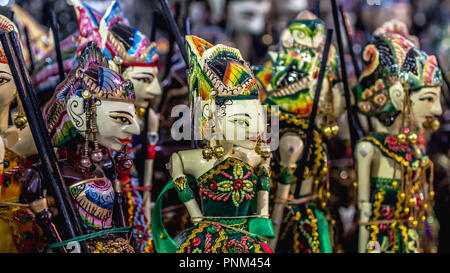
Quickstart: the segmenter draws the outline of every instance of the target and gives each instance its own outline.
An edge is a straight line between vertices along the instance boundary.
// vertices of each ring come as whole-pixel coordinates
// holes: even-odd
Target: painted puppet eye
[[[125,115],[121,114],[110,114],[109,116],[113,119],[119,123],[123,125],[131,125],[132,123],[131,119]]]
[[[241,126],[248,127],[250,125],[248,120],[244,118],[235,118],[229,121],[232,122]]]
[[[133,78],[143,83],[148,84],[152,83],[154,79],[154,76],[152,75],[148,75],[150,76],[140,77],[135,77]]]
[[[425,97],[418,99],[421,101],[427,101],[431,103],[435,102],[434,101],[434,98],[432,97]]]
[[[0,85],[2,85],[8,83],[10,80],[11,79],[0,77]]]

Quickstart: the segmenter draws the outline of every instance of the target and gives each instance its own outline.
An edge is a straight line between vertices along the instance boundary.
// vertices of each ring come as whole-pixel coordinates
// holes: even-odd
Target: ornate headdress
[[[189,68],[188,77],[189,89],[191,93],[191,111],[203,111],[206,104],[209,108],[209,112],[214,113],[216,104],[218,101],[242,99],[252,100],[253,99],[258,99],[259,91],[259,87],[250,67],[244,60],[238,50],[221,44],[214,46],[206,41],[196,36],[186,36],[187,45],[189,57]],[[200,121],[194,124],[201,125],[201,128],[196,127],[197,130],[202,129],[208,118],[201,114]]]
[[[300,116],[305,117],[310,115],[312,108],[314,92],[317,81],[324,44],[324,22],[311,13],[303,10],[290,25],[288,30],[285,30],[281,36],[281,48],[279,52],[269,52],[272,65],[271,67],[255,67],[255,72],[259,80],[266,89],[267,93],[267,98],[264,103],[279,105],[281,110]],[[332,85],[340,81],[339,77],[338,66],[339,59],[335,47],[331,45],[328,60],[325,77],[331,80]],[[303,44],[302,39],[311,39],[311,44],[317,44],[317,47],[313,47]]]
[[[90,42],[83,50],[80,55],[78,62],[77,67],[71,71],[63,82],[57,86],[54,94],[50,100],[46,105],[43,112],[49,134],[54,145],[60,145],[72,139],[78,133],[76,129],[73,125],[66,111],[68,101],[71,96],[78,96],[84,98],[84,102],[94,99],[109,100],[115,100],[129,102],[133,102],[135,97],[133,89],[132,83],[123,79],[121,75],[114,71],[108,68],[108,63],[107,59],[96,46],[94,42]]]
[[[72,4],[74,5],[77,15],[80,35],[77,44],[77,52],[81,51],[87,41],[95,41],[102,49],[103,54],[110,60],[114,60],[117,65],[128,66],[144,66],[155,67],[158,61],[157,48],[155,43],[150,42],[146,36],[138,30],[129,26],[128,20],[124,16],[118,1],[113,1],[103,16],[97,11],[85,4],[78,1],[73,1]]]
[[[17,26],[6,17],[2,15],[0,15],[0,29],[7,31],[13,31],[13,30],[18,34]],[[0,63],[4,63],[7,64],[8,62],[2,47],[2,50],[0,50]]]
[[[14,122],[15,126],[21,130],[25,128],[26,127],[28,123],[25,114],[21,101],[18,96],[17,92],[16,96],[18,104],[18,110],[17,115],[14,120]],[[2,15],[0,15],[0,29],[4,30],[5,31],[14,31],[19,35],[16,25],[12,22],[6,17]],[[0,63],[8,64],[8,62],[5,54],[0,44]],[[21,42],[19,40],[20,46],[22,46]]]
[[[391,118],[399,113],[395,108],[390,98],[389,92],[389,88],[397,82],[404,83],[409,83],[410,93],[425,87],[434,87],[442,85],[442,78],[441,71],[438,66],[435,56],[429,55],[415,47],[413,43],[403,36],[397,34],[387,33],[373,36],[369,42],[365,46],[362,54],[365,68],[356,87],[358,96],[358,108],[364,114],[377,117],[384,124],[389,124],[393,119]]]
[[[319,50],[323,47],[324,43],[325,31],[325,23],[309,11],[301,11],[298,15],[294,21],[292,21],[287,30],[282,34],[281,41],[282,47],[285,49],[301,49],[306,47],[301,41],[308,38],[311,42],[316,40],[320,42],[316,48],[313,49]],[[308,49],[312,49],[311,47],[307,47]]]

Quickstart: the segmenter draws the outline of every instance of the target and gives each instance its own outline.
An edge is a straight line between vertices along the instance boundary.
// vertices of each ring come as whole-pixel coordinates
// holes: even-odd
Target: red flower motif
[[[243,186],[243,181],[239,179],[238,179],[234,181],[233,186],[236,190],[241,189]]]
[[[392,219],[393,217],[393,209],[387,206],[382,206],[381,211],[381,215],[382,215],[384,219]]]
[[[406,152],[405,157],[406,160],[411,162],[412,160],[412,158],[410,154],[408,152],[407,154]]]
[[[385,140],[385,142],[389,145],[397,145],[397,138],[393,136],[387,136]]]
[[[216,190],[217,189],[217,185],[216,181],[212,180],[211,179],[209,186],[211,190]]]
[[[196,236],[198,237],[194,237],[192,241],[192,245],[195,247],[196,247],[200,244],[201,240],[200,237]]]

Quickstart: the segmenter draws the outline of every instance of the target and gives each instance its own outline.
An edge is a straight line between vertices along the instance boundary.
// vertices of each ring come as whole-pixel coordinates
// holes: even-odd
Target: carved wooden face
[[[9,105],[13,100],[15,97],[17,93],[17,91],[13,77],[12,77],[10,69],[8,64],[2,63],[0,63],[0,107],[4,107]]]
[[[259,100],[234,100],[232,101],[225,102],[225,105],[217,108],[218,116],[218,124],[223,137],[226,141],[234,145],[248,149],[254,149],[257,143],[257,141],[265,129],[265,118],[262,105]]]
[[[130,80],[133,84],[136,98],[134,104],[137,106],[146,108],[150,101],[154,100],[157,96],[161,95],[161,87],[159,81],[157,77],[158,71],[156,67],[148,67],[130,66],[123,72],[122,76],[126,79]]]
[[[135,107],[133,103],[129,102],[106,100],[96,100],[96,109],[98,133],[98,140],[100,145],[117,151],[121,149],[122,146],[131,142],[133,135],[139,134],[140,131],[136,115]],[[67,111],[72,122],[76,129],[80,131],[83,136],[86,128],[86,112],[84,111],[83,102],[84,99],[74,95],[67,103]]]
[[[411,112],[414,120],[419,127],[429,118],[436,116],[442,115],[442,109],[440,99],[441,87],[427,87],[421,89],[417,92],[413,92],[410,96],[411,104]]]

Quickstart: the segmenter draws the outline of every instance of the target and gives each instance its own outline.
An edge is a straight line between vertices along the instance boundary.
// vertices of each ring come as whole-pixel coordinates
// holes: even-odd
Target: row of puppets
[[[124,253],[323,253],[338,252],[337,219],[330,209],[334,199],[329,141],[343,130],[350,130],[349,141],[341,143],[347,148],[350,187],[359,209],[355,243],[359,252],[428,252],[435,246],[438,225],[434,214],[433,163],[426,154],[425,148],[432,132],[439,128],[438,118],[443,112],[440,99],[443,79],[436,57],[423,52],[401,21],[388,22],[375,31],[362,49],[363,67],[356,86],[348,86],[340,32],[328,30],[323,21],[310,11],[302,11],[282,32],[277,50],[268,52],[269,61],[257,67],[243,59],[239,49],[220,44],[214,45],[199,36],[189,35],[182,37],[184,47],[180,47],[186,66],[176,72],[175,77],[186,79],[183,86],[190,110],[187,128],[201,137],[192,141],[192,148],[173,151],[169,157],[157,157],[159,123],[167,122],[169,113],[156,113],[151,103],[162,95],[158,72],[158,49],[155,43],[128,23],[118,2],[114,1],[103,14],[80,1],[72,1],[80,31],[57,44],[45,40],[34,19],[18,6],[13,6],[14,20],[0,15],[1,34],[0,73],[2,183],[0,187],[0,252]],[[166,165],[170,178],[166,184],[153,187],[153,164]],[[359,136],[355,126],[361,116],[371,123],[371,131]],[[184,215],[177,214],[167,221],[168,205],[183,204]],[[40,35],[42,39],[24,39],[24,25],[32,35]],[[25,66],[34,58],[35,66],[31,76]],[[337,38],[338,46],[331,44],[333,34]],[[350,124],[340,129],[338,121]]]

